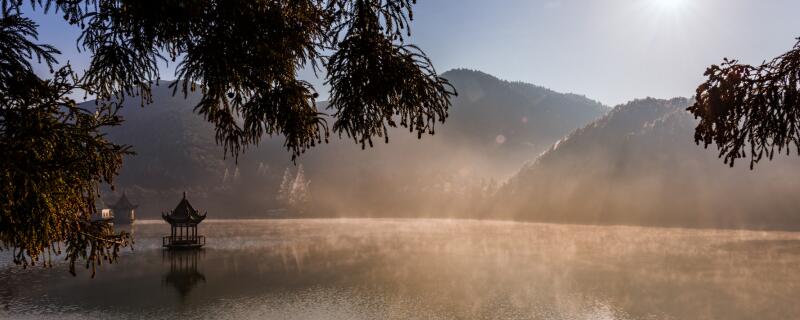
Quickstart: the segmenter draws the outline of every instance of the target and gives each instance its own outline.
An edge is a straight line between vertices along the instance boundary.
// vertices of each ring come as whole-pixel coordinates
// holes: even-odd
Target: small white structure
[[[110,221],[114,219],[111,209],[107,207],[103,200],[99,197],[95,203],[96,212],[92,214],[91,219],[93,221]]]

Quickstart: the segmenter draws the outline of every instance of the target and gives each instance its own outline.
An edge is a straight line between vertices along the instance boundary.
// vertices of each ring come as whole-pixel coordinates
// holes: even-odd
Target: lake
[[[161,236],[169,233],[168,225],[159,221],[139,221],[132,229],[135,240],[134,251],[125,250],[118,264],[103,266],[93,280],[86,271],[73,278],[63,263],[50,268],[36,267],[24,270],[11,264],[8,251],[0,254],[0,318],[27,319],[513,319],[800,319],[800,233],[723,230],[703,230],[567,225],[460,220],[321,219],[317,220],[243,220],[205,221],[199,231],[208,238],[203,251],[171,252],[161,250]]]

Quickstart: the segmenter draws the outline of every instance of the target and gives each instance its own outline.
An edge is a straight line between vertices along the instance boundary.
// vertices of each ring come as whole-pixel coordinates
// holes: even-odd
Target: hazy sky
[[[661,98],[692,95],[696,87],[703,79],[702,73],[708,65],[720,62],[723,57],[736,58],[748,63],[759,63],[789,50],[800,35],[800,0],[461,0],[419,0],[415,10],[412,41],[422,47],[433,60],[439,73],[454,68],[477,69],[508,80],[517,80],[544,86],[558,91],[579,93],[612,106],[636,98],[649,96]],[[81,69],[89,59],[77,53],[75,41],[77,30],[67,25],[57,16],[43,18],[37,15],[35,19],[42,24],[40,41],[58,46],[64,53],[60,60],[70,60]],[[171,68],[161,74],[164,79],[174,79]]]

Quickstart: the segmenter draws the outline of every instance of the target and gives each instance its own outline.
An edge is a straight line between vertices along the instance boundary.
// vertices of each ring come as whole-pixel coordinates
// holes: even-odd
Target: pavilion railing
[[[194,236],[164,236],[162,239],[162,246],[185,245],[205,245],[206,241],[205,236],[201,235]]]

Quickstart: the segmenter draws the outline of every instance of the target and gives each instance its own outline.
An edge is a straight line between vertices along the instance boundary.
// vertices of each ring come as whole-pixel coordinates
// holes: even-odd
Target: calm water
[[[721,231],[438,220],[348,220],[212,221],[201,224],[201,233],[209,237],[206,250],[172,255],[160,249],[160,236],[168,232],[168,225],[153,221],[135,225],[135,252],[126,251],[119,264],[104,267],[93,280],[85,273],[73,278],[63,265],[25,270],[10,266],[7,251],[0,257],[0,318],[41,319],[110,319],[131,318],[170,319],[602,319],[800,319],[800,233]]]

